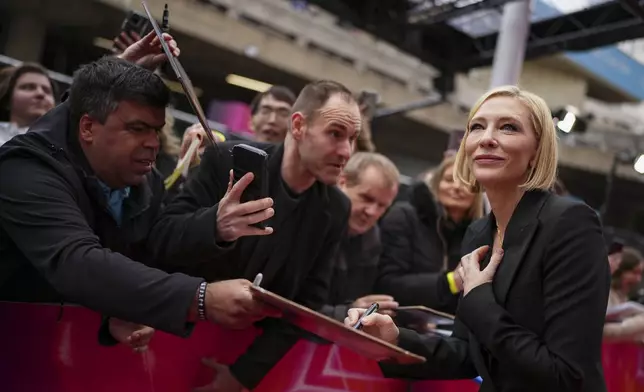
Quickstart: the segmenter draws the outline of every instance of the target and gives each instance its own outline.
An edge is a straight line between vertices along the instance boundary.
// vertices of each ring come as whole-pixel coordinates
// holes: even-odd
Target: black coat
[[[378,226],[374,226],[372,229],[361,235],[345,237],[334,257],[334,270],[330,285],[329,298],[326,305],[322,308],[321,313],[340,321],[344,321],[351,305],[356,299],[367,295],[376,294],[375,289],[378,273],[378,266],[382,249],[379,230]]]
[[[283,208],[286,194],[280,170],[285,147],[266,144],[249,143],[269,153],[269,193],[274,199],[275,214],[269,225],[275,229],[271,236],[244,237],[231,244],[221,245],[215,244],[218,203],[226,192],[232,161],[231,149],[237,142],[228,142],[207,149],[197,170],[189,179],[181,192],[167,207],[152,231],[151,239],[164,268],[178,270],[210,280],[245,278],[252,281],[258,272],[264,274],[263,287],[313,309],[319,310],[327,299],[334,254],[347,229],[351,202],[334,186],[328,186],[318,182],[300,196],[297,209],[288,212]],[[297,341],[302,335],[299,330],[277,319],[266,319],[261,322],[264,332],[231,367],[233,374],[248,388],[254,388],[272,367]]]
[[[80,149],[75,130],[69,123],[69,106],[63,103],[38,120],[26,134],[15,137],[0,148],[0,300],[27,302],[73,302],[110,316],[144,324],[178,335],[186,335],[190,329],[185,321],[201,280],[181,274],[170,275],[139,263],[147,260],[146,242],[149,230],[159,212],[163,195],[163,183],[157,171],[151,172],[140,186],[132,187],[129,197],[124,200],[122,222],[120,227],[107,209],[107,200]]]
[[[411,331],[401,330],[399,346],[428,358],[427,364],[404,367],[381,365],[386,375],[391,377],[447,379],[470,378],[480,375],[483,379],[482,392],[578,391],[583,392],[606,392],[601,359],[602,333],[609,289],[609,267],[600,224],[596,213],[583,203],[542,191],[526,192],[518,205],[507,227],[504,242],[504,256],[492,282],[477,287],[460,300],[453,337],[423,337]],[[463,252],[468,253],[483,245],[492,245],[496,224],[492,215],[472,224],[464,241]],[[490,260],[487,256],[482,267]]]
[[[460,261],[461,242],[470,221],[456,224],[448,220],[442,212],[442,208],[436,203],[427,185],[423,183],[418,183],[410,188],[410,200],[397,202],[388,212],[380,223],[383,250],[379,267],[378,291],[384,294],[390,294],[402,305],[421,305],[451,313],[455,313],[458,297],[450,292],[446,274],[454,269]]]

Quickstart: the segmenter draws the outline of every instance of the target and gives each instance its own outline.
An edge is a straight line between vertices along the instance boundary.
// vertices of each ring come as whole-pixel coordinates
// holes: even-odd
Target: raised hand
[[[458,273],[463,282],[463,287],[464,297],[473,289],[481,285],[492,281],[503,256],[503,250],[499,248],[493,254],[488,265],[482,271],[480,267],[480,262],[485,256],[489,250],[489,246],[486,245],[479,248],[462,258],[460,267],[457,268]]]
[[[270,218],[274,215],[273,202],[272,198],[268,198],[240,203],[241,196],[248,185],[253,181],[254,177],[252,173],[248,173],[241,178],[238,182],[233,185],[233,172],[231,169],[227,192],[219,202],[217,216],[217,241],[232,242],[241,237],[248,236],[255,236],[268,235],[273,233],[273,228],[267,227],[263,229],[252,226],[251,225],[264,221]]]
[[[162,52],[162,47],[159,39],[156,35],[154,30],[143,37],[132,43],[127,39],[127,35],[123,32],[115,41],[117,46],[122,47],[125,42],[130,43],[118,57],[122,59],[136,64],[148,69],[153,70],[167,60],[165,53]],[[163,38],[168,44],[172,53],[175,57],[179,57],[180,51],[176,42],[169,34],[164,33]],[[135,32],[132,37],[138,37]]]

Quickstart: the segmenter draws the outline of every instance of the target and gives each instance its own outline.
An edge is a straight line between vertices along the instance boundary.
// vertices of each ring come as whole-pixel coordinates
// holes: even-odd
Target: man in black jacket
[[[303,89],[292,110],[289,131],[283,145],[253,144],[269,153],[268,172],[270,198],[256,201],[253,209],[246,209],[244,219],[231,219],[231,214],[236,214],[239,208],[229,205],[228,197],[224,195],[231,182],[232,171],[231,142],[207,149],[195,174],[187,183],[181,193],[166,209],[152,231],[153,248],[170,263],[166,266],[211,280],[254,277],[259,272],[264,274],[263,287],[318,311],[326,301],[332,268],[332,256],[346,230],[350,207],[348,199],[334,186],[350,156],[361,125],[360,111],[350,91],[336,82],[322,81],[309,84]],[[268,318],[262,321],[263,333],[236,362],[220,371],[214,384],[218,390],[238,390],[255,387],[272,367],[302,336],[300,331],[280,320]],[[217,227],[214,237],[227,252],[219,256],[211,251],[199,233]],[[268,219],[268,228],[260,229],[249,225]],[[248,173],[241,181],[253,176]]]
[[[349,308],[368,308],[373,302],[378,302],[380,311],[390,314],[398,305],[394,297],[375,293],[375,287],[378,276],[378,266],[382,249],[377,222],[391,205],[397,195],[399,182],[399,172],[393,162],[383,155],[369,152],[357,152],[352,155],[338,183],[339,187],[351,201],[351,213],[348,233],[342,240],[340,247],[334,258],[334,271],[331,281],[329,298],[320,312],[339,321],[344,321]]]
[[[0,149],[0,300],[24,302],[74,302],[112,317],[150,326],[181,336],[187,336],[193,323],[205,313],[209,320],[231,326],[242,327],[264,316],[263,309],[253,301],[248,287],[251,283],[242,279],[209,285],[202,279],[181,274],[169,274],[142,264],[151,260],[145,247],[149,229],[159,212],[163,195],[163,181],[152,167],[159,147],[158,133],[164,124],[169,91],[160,78],[144,68],[115,58],[104,58],[82,68],[76,73],[68,100],[48,113],[33,125],[28,133],[15,137]],[[217,249],[212,235],[213,250]]]

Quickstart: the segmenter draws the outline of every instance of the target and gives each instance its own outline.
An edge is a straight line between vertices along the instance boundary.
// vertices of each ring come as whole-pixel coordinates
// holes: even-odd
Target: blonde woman
[[[454,181],[455,156],[445,158],[431,176],[411,187],[409,201],[402,201],[395,204],[381,221],[381,235],[383,251],[379,268],[378,288],[380,292],[391,295],[402,305],[421,305],[451,313],[455,312],[462,285],[460,279],[453,272],[460,261],[462,241],[469,223],[482,216],[482,207],[481,194],[474,192]]]
[[[472,189],[486,191],[492,210],[488,216],[471,225],[464,239],[464,254],[458,271],[463,279],[463,295],[457,312],[453,335],[449,337],[422,336],[412,331],[397,328],[389,316],[378,314],[370,315],[363,320],[364,331],[427,358],[426,364],[409,366],[381,364],[385,376],[421,379],[463,379],[482,376],[481,392],[548,391],[606,392],[602,369],[601,356],[602,332],[609,289],[609,269],[606,251],[597,214],[585,204],[549,192],[556,179],[557,155],[556,133],[549,109],[541,97],[514,87],[502,87],[486,93],[471,110],[467,131],[456,157],[455,178]],[[351,309],[345,323],[354,323],[364,310]]]

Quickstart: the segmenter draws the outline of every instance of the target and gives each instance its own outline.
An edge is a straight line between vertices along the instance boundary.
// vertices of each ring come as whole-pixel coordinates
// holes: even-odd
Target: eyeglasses
[[[290,109],[284,108],[279,108],[268,106],[261,106],[257,114],[258,115],[265,117],[269,117],[271,114],[275,113],[276,117],[280,119],[285,119],[289,117],[290,113]]]

